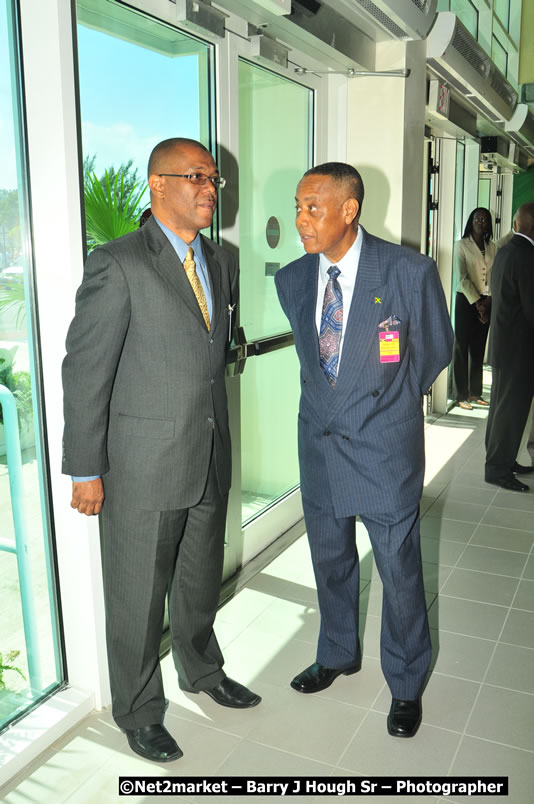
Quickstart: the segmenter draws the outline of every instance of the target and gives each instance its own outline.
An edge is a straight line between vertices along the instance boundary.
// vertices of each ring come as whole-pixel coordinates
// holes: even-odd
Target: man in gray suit
[[[67,337],[67,354],[63,366],[65,426],[62,472],[73,476],[72,506],[84,515],[101,514],[107,644],[114,717],[135,752],[153,761],[171,761],[183,754],[163,724],[165,701],[158,655],[167,596],[173,656],[182,690],[206,693],[219,704],[239,708],[255,706],[261,698],[224,674],[222,655],[213,631],[222,575],[226,510],[231,477],[231,458],[225,387],[225,362],[238,294],[238,269],[233,256],[198,232],[210,225],[217,204],[217,189],[225,184],[210,153],[196,141],[175,137],[154,147],[148,168],[152,215],[141,229],[97,248],[89,255],[76,300],[76,313]]]
[[[369,235],[358,223],[364,192],[361,176],[352,166],[342,163],[328,163],[309,170],[298,185],[296,225],[307,254],[279,271],[275,276],[280,302],[292,326],[301,367],[301,397],[299,415],[299,456],[304,513],[316,580],[321,620],[316,662],[292,679],[291,687],[305,694],[326,689],[339,675],[356,673],[362,664],[358,632],[359,612],[359,562],[355,539],[355,515],[359,514],[368,531],[383,586],[381,649],[382,669],[393,696],[387,724],[390,735],[409,738],[416,733],[422,718],[421,696],[431,656],[420,552],[419,507],[424,471],[423,395],[450,360],[453,336],[445,300],[435,263],[427,257]]]

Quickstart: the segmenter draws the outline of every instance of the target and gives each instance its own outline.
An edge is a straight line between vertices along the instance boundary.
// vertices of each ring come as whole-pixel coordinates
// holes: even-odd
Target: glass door
[[[15,3],[0,3],[0,129],[2,133],[3,158],[0,164],[0,582],[3,615],[0,620],[0,731],[61,685],[65,678],[55,576],[55,561],[49,499],[47,458],[43,443],[44,424],[36,308],[33,280],[32,246],[28,206],[28,185],[21,62],[18,50],[19,32]]]
[[[247,58],[241,45],[237,67],[238,121],[236,135],[239,170],[239,205],[238,236],[241,275],[240,316],[233,377],[228,382],[233,405],[239,407],[240,414],[234,421],[233,431],[235,473],[240,481],[233,484],[230,501],[225,576],[229,575],[302,519],[297,448],[297,416],[300,391],[298,362],[288,322],[279,305],[274,282],[275,271],[303,254],[295,226],[295,192],[299,179],[312,164],[313,152],[314,89],[307,83],[297,82]],[[291,126],[284,125],[284,120],[291,120]]]

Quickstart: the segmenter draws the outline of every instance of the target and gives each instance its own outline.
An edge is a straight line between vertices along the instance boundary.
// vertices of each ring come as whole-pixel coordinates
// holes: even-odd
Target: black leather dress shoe
[[[515,474],[529,474],[534,472],[534,466],[526,466],[519,464],[516,461],[511,471]]]
[[[135,729],[124,729],[131,749],[136,753],[146,759],[158,762],[169,762],[178,759],[184,755],[172,736],[168,732],[163,725],[155,724]]]
[[[342,675],[349,675],[358,672],[361,668],[361,663],[347,668],[328,668],[318,663],[314,663],[299,674],[291,681],[290,686],[295,690],[302,693],[313,693],[321,691],[329,687],[338,676]]]
[[[392,736],[409,738],[415,735],[421,722],[422,716],[422,708],[420,700],[402,700],[393,698],[389,714],[387,720],[387,727],[388,733]]]
[[[249,708],[257,705],[262,701],[261,697],[239,683],[230,678],[225,676],[216,686],[202,690],[220,705],[232,708]]]
[[[486,478],[486,482],[491,484],[496,485],[506,490],[513,491],[517,491],[524,492],[529,491],[529,486],[521,482],[511,474],[509,477],[499,479],[491,480]]]

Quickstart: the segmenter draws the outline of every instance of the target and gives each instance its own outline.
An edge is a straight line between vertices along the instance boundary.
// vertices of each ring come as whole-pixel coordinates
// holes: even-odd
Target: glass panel
[[[3,615],[0,622],[0,729],[58,686],[63,677],[52,561],[45,472],[41,441],[38,354],[34,339],[34,314],[30,233],[28,221],[27,181],[22,113],[17,22],[11,2],[0,2],[0,129],[2,133],[2,159],[0,163],[0,583]]]
[[[509,30],[510,16],[510,0],[494,0],[494,13],[496,14],[506,30]]]
[[[242,520],[244,524],[289,491],[299,484],[299,474],[297,450],[297,415],[300,392],[300,370],[295,348],[289,347],[247,361],[246,367],[241,380],[241,399]]]
[[[148,158],[153,147],[160,141],[169,137],[182,136],[200,140],[208,149],[212,145],[210,128],[211,112],[210,60],[211,47],[170,27],[107,0],[81,0],[77,3],[79,68],[88,248],[137,228],[141,212],[149,203],[146,175]],[[100,184],[107,189],[106,170],[111,179],[107,200],[99,203],[91,198],[91,187]],[[120,214],[113,216],[109,200],[116,195]],[[114,180],[118,173],[124,175],[124,189],[120,191],[120,176],[115,189]],[[126,199],[133,187],[133,202],[127,210]]]
[[[508,53],[497,38],[492,34],[492,44],[491,57],[493,62],[504,76],[507,77],[508,57]]]
[[[302,247],[295,228],[295,190],[298,182],[311,163],[312,144],[310,123],[313,97],[311,90],[247,62],[239,61],[239,157],[241,303],[240,321],[249,340],[287,331],[288,323],[278,303],[273,277],[276,270],[302,254]],[[291,127],[281,124],[285,120],[291,120]]]
[[[311,164],[312,144],[312,113],[313,93],[309,89],[245,61],[239,62],[239,158],[241,299],[240,320],[249,341],[289,330],[289,325],[278,303],[273,274],[277,270],[303,253],[295,227],[295,192],[298,181]],[[291,347],[248,360],[241,384],[242,520],[248,520],[299,483],[297,454],[296,431],[299,390],[299,370],[295,350]],[[291,120],[291,127],[280,125],[283,119]]]
[[[472,0],[451,0],[451,9],[475,38],[478,38],[478,11],[471,1]]]

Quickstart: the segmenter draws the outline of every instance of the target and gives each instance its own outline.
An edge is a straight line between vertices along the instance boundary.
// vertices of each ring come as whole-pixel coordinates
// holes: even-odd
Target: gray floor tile
[[[509,778],[510,792],[508,796],[492,796],[491,799],[481,796],[471,796],[468,800],[477,804],[486,804],[490,800],[499,804],[526,804],[532,800],[532,791],[534,787],[534,765],[532,753],[521,749],[513,748],[474,737],[464,737],[451,769],[451,775],[466,776],[505,776]],[[465,802],[465,797],[456,799],[452,801]]]
[[[499,575],[515,577],[520,577],[526,563],[527,557],[524,553],[515,553],[511,551],[469,544],[458,561],[457,567],[492,573]]]
[[[230,754],[224,762],[218,767],[218,774],[225,776],[285,776],[328,776],[334,768],[326,763],[319,762],[265,745],[252,740],[243,740]]]
[[[510,689],[526,692],[534,694],[534,650],[527,648],[512,645],[498,644],[485,679],[486,683],[500,686]]]
[[[464,543],[447,540],[442,538],[438,539],[426,537],[421,537],[421,549],[423,562],[437,564],[444,566],[454,566],[465,548]]]
[[[468,734],[512,746],[534,751],[534,730],[532,726],[534,719],[534,696],[529,694],[486,685],[482,685],[480,694],[477,700],[466,730]]]
[[[446,499],[440,497],[427,512],[426,516],[431,518],[434,517],[444,518],[466,522],[478,523],[484,515],[488,506]]]
[[[534,555],[531,555],[528,560],[523,574],[523,578],[527,579],[534,580]]]
[[[534,581],[526,580],[521,580],[518,589],[516,596],[513,603],[513,608],[521,609],[530,611],[534,611]]]
[[[421,533],[424,537],[436,539],[442,539],[465,543],[469,541],[474,531],[476,526],[475,522],[461,522],[454,520],[450,520],[443,518],[425,516],[421,522]]]
[[[280,691],[273,687],[269,694],[265,692],[263,712],[251,728],[247,738],[255,742],[315,760],[329,764],[336,764],[366,715],[366,710],[317,695],[302,695],[290,689]]]
[[[484,546],[525,553],[529,553],[534,542],[534,533],[532,533],[487,525],[479,525],[475,531],[470,541],[471,546],[475,544]]]
[[[423,562],[423,566],[424,588],[426,592],[437,594],[443,586],[452,571],[452,567],[448,566],[443,566],[435,564],[428,564]]]
[[[386,729],[386,715],[378,712],[369,712],[339,763],[339,767],[369,775],[400,775],[421,774],[423,767],[425,775],[446,775],[460,739],[460,734],[433,727],[423,723],[415,737],[409,740],[396,739],[389,736]]]
[[[497,640],[501,632],[508,611],[507,607],[467,600],[441,594],[433,604],[429,611],[429,620],[432,628],[438,628],[442,631],[446,631],[493,640]]]
[[[451,500],[486,506],[490,504],[494,499],[496,495],[495,491],[488,486],[479,488],[468,485],[460,484],[451,484],[440,496],[440,500],[445,499],[450,502]]]
[[[499,489],[492,505],[503,508],[509,508],[518,511],[527,511],[534,512],[534,496],[531,491],[534,487],[534,476],[524,478],[524,482],[531,487],[530,493],[507,492]]]
[[[512,601],[519,582],[517,578],[458,568],[454,568],[445,583],[441,591],[445,595],[501,605],[510,605]]]
[[[486,672],[495,647],[495,642],[488,640],[446,632],[440,632],[438,637],[437,632],[431,629],[431,634],[433,642],[433,672],[475,681],[482,681]]]
[[[511,609],[502,634],[500,637],[500,642],[531,648],[534,648],[534,612]]]
[[[525,531],[532,533],[534,525],[532,512],[527,511],[515,510],[491,506],[486,511],[483,515],[480,520],[482,524],[486,524]]]

